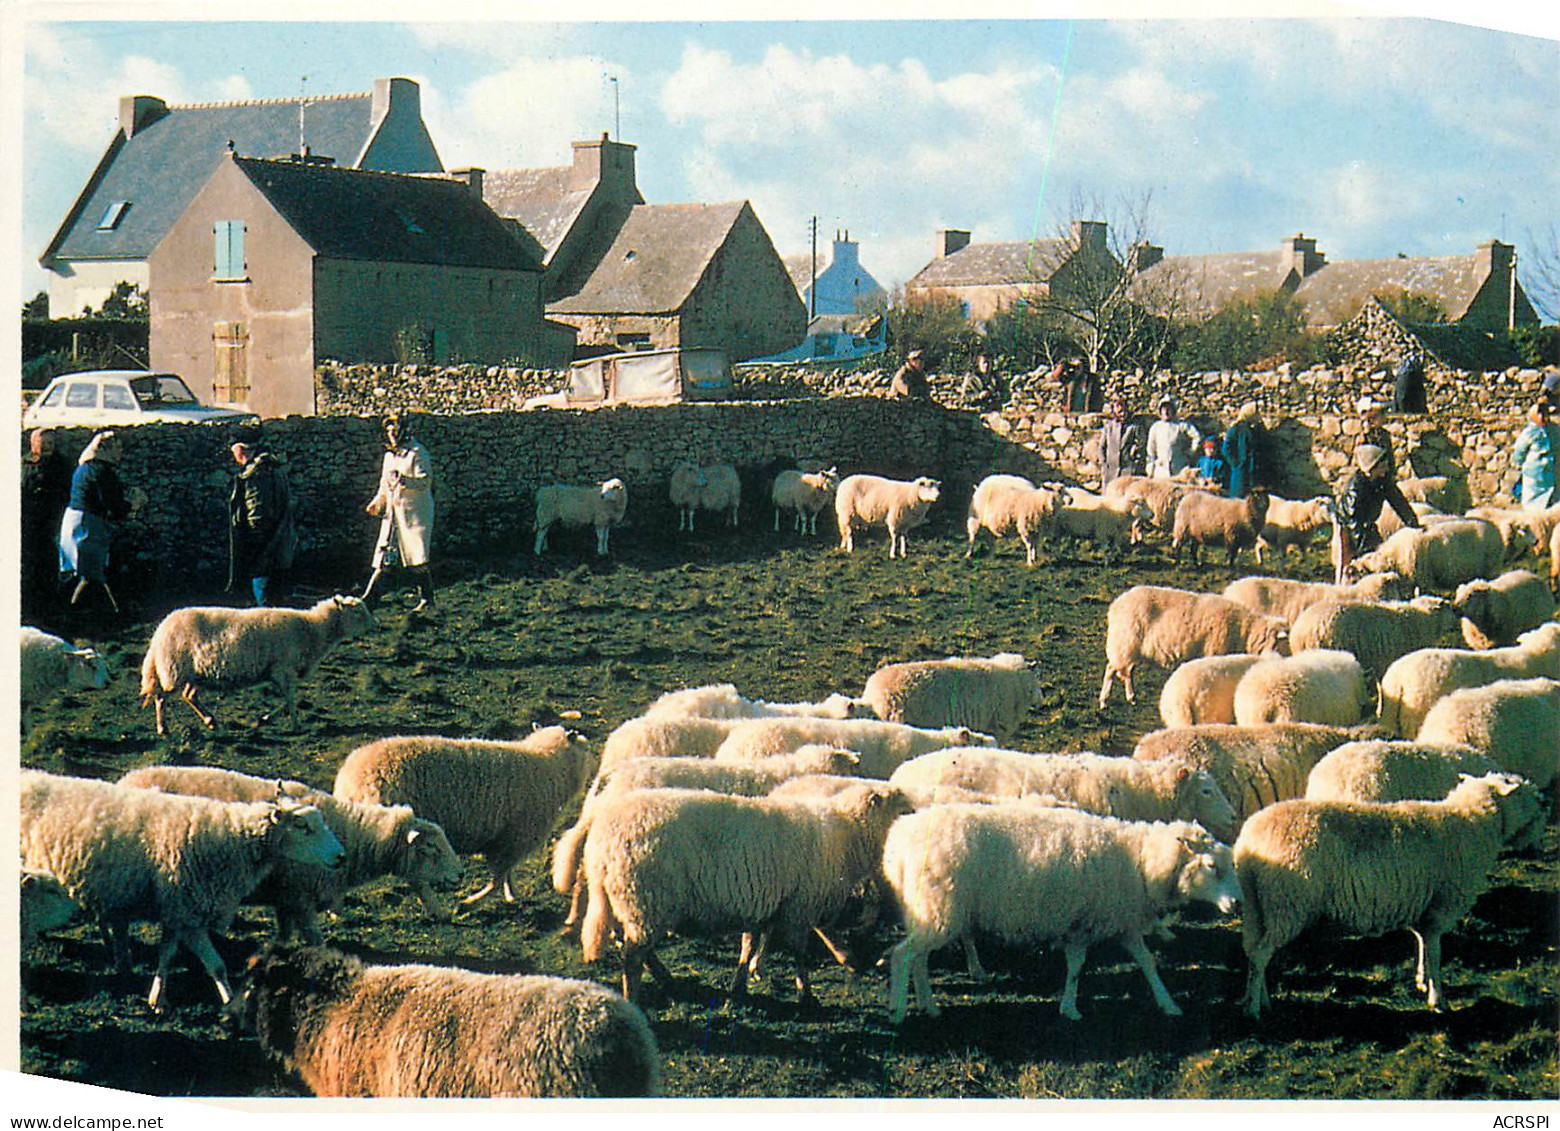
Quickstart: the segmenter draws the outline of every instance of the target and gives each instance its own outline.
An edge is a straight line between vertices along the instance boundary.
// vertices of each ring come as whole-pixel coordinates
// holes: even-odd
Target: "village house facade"
[[[836,232],[831,249],[816,263],[817,277],[812,276],[815,267],[811,252],[784,257],[784,262],[810,318],[820,315],[854,316],[865,311],[872,305],[886,300],[887,292],[860,263],[858,242],[851,240],[846,232]]]
[[[1037,239],[1032,241],[972,243],[969,230],[938,229],[934,258],[904,285],[907,303],[942,295],[958,301],[966,319],[981,325],[1000,311],[1018,302],[1035,303],[1053,295],[1064,296],[1080,277],[1102,270],[1119,271],[1123,268],[1108,247],[1106,223],[1079,219],[1072,223],[1070,238]]]

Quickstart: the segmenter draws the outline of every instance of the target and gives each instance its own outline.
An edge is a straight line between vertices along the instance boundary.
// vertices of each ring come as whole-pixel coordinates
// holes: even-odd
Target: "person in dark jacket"
[[[919,349],[912,349],[906,356],[905,361],[892,378],[889,394],[891,398],[930,399],[930,385],[924,369],[923,352]]]
[[[1425,413],[1426,407],[1425,363],[1422,353],[1413,350],[1398,362],[1394,372],[1394,409],[1398,412]]]
[[[1383,406],[1367,395],[1359,399],[1356,406],[1362,422],[1362,430],[1360,438],[1356,443],[1356,450],[1363,445],[1373,445],[1379,447],[1384,451],[1387,465],[1385,476],[1388,481],[1395,484],[1396,480],[1396,462],[1390,434],[1383,423],[1382,411]]]
[[[65,458],[56,450],[53,431],[39,427],[29,435],[29,452],[22,462],[21,499],[21,611],[24,622],[31,623],[47,618],[57,603],[58,541],[62,515],[70,496],[71,470]]]
[[[1256,432],[1261,426],[1259,409],[1254,402],[1248,402],[1241,407],[1234,422],[1224,435],[1221,453],[1228,468],[1227,492],[1230,497],[1244,497],[1255,486],[1258,442]]]
[[[1124,403],[1118,398],[1112,400],[1107,410],[1108,415],[1102,426],[1099,444],[1099,453],[1102,488],[1121,475],[1132,474],[1137,471],[1141,455],[1142,438],[1139,426],[1127,420]]]
[[[227,588],[231,592],[243,580],[248,578],[256,606],[271,605],[278,579],[291,568],[296,545],[291,489],[282,460],[250,443],[240,442],[231,445],[232,456],[240,471],[234,478],[229,503],[229,575]]]
[[[1422,528],[1421,521],[1388,473],[1389,453],[1377,445],[1363,443],[1354,452],[1355,468],[1345,480],[1337,497],[1332,548],[1336,583],[1345,585],[1347,568],[1354,558],[1377,548],[1382,543],[1377,523],[1383,505],[1390,504],[1407,527]]]
[[[59,542],[59,570],[65,585],[73,583],[70,605],[77,606],[91,583],[102,588],[115,614],[121,611],[106,578],[114,524],[129,516],[130,510],[122,482],[115,469],[122,452],[118,436],[111,430],[94,436],[82,453],[72,477],[67,507],[61,519]]]

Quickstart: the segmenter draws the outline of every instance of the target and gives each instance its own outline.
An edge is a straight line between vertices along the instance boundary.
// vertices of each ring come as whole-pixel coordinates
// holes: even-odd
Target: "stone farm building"
[[[906,301],[942,296],[958,300],[965,317],[980,325],[1001,310],[1019,302],[1037,302],[1053,295],[1061,297],[1085,274],[1102,269],[1120,271],[1122,267],[1107,245],[1107,225],[1101,221],[1073,221],[1070,237],[1011,242],[972,243],[970,231],[943,228],[936,233],[936,256],[905,284]]]

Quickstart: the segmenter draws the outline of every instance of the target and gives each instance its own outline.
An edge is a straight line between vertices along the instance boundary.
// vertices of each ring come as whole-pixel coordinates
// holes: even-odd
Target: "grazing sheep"
[[[890,784],[903,789],[928,789],[948,785],[995,797],[1020,797],[1039,794],[1093,813],[1137,821],[1195,820],[1218,835],[1233,837],[1240,827],[1231,804],[1209,773],[1184,767],[1095,754],[1034,754],[987,748],[950,748],[922,755],[901,765],[889,779]]]
[[[1450,591],[1469,580],[1496,575],[1506,557],[1506,547],[1497,527],[1486,520],[1457,518],[1431,524],[1422,529],[1405,528],[1388,538],[1377,550],[1357,557],[1348,565],[1349,573],[1355,576],[1387,570],[1395,571],[1407,578],[1421,591]],[[1531,535],[1518,535],[1520,540]]]
[[[417,894],[424,906],[437,912],[439,905],[430,885],[458,882],[461,875],[460,863],[440,825],[416,816],[408,806],[389,807],[346,801],[294,781],[262,778],[214,767],[158,766],[131,771],[120,778],[118,785],[230,802],[261,802],[281,796],[319,808],[327,826],[343,845],[345,855],[339,867],[329,869],[287,861],[281,861],[250,895],[249,901],[270,905],[276,914],[280,939],[297,933],[309,941],[319,941],[316,914],[337,906],[344,891],[390,874],[404,880]]]
[[[422,818],[438,822],[457,852],[484,854],[491,874],[488,884],[463,902],[475,903],[501,887],[505,902],[514,902],[510,871],[521,859],[541,847],[565,808],[577,798],[598,766],[595,753],[582,734],[557,726],[538,729],[522,740],[510,742],[428,736],[386,738],[355,749],[340,766],[333,785],[336,797],[380,805],[408,805]]]
[[[1133,758],[1150,762],[1164,760],[1210,773],[1235,809],[1238,820],[1244,821],[1259,809],[1280,800],[1301,797],[1305,792],[1308,773],[1321,758],[1342,743],[1385,736],[1385,731],[1373,725],[1348,728],[1306,724],[1275,724],[1259,726],[1205,725],[1152,731],[1137,742]]]
[[[1168,532],[1172,529],[1175,512],[1182,497],[1195,488],[1187,481],[1157,479],[1146,476],[1123,475],[1105,486],[1103,493],[1105,497],[1117,497],[1141,499],[1150,507],[1152,524],[1160,530]]]
[[[244,996],[245,1012],[263,1050],[297,1072],[313,1095],[324,1097],[479,1097],[578,1098],[654,1096],[660,1091],[659,1053],[650,1027],[640,1010],[611,991],[592,982],[542,976],[482,974],[457,968],[422,965],[370,965],[326,947],[269,947],[250,960]]]
[[[1039,684],[1033,670],[1019,653],[1000,653],[989,658],[958,658],[889,664],[878,669],[868,678],[860,699],[880,720],[922,727],[964,726],[1005,739],[1015,734],[1038,696]]]
[[[815,929],[829,926],[860,887],[879,871],[884,838],[893,819],[911,810],[908,801],[883,783],[865,784],[826,799],[743,798],[689,790],[645,790],[626,793],[596,812],[583,855],[590,899],[581,930],[582,958],[591,963],[603,955],[610,929],[621,937],[623,993],[632,1001],[637,992],[640,968],[667,931],[773,933],[795,951],[800,997],[810,1001],[805,948]],[[745,991],[749,954],[741,956],[731,986],[734,995]]]
[[[1390,538],[1406,526],[1396,510],[1390,506],[1383,506],[1375,524],[1378,533],[1383,541]],[[1452,515],[1446,514],[1423,502],[1410,502],[1410,508],[1417,516],[1420,523],[1426,526],[1460,517],[1460,515]]]
[[[1194,657],[1246,652],[1288,651],[1288,627],[1282,620],[1255,613],[1224,597],[1164,587],[1136,585],[1112,601],[1107,614],[1106,669],[1099,700],[1101,710],[1106,706],[1114,678],[1121,677],[1128,702],[1135,702],[1133,672],[1144,661],[1167,669]]]
[[[1053,489],[1037,487],[1028,479],[1013,475],[991,475],[982,480],[971,496],[966,523],[968,542],[966,558],[972,557],[979,532],[983,527],[998,539],[1015,530],[1026,550],[1026,565],[1035,565],[1037,537],[1054,527],[1054,518],[1061,504],[1060,494]]]
[[[1521,634],[1552,619],[1556,609],[1554,594],[1542,579],[1525,570],[1511,570],[1490,581],[1476,579],[1458,587],[1452,605],[1462,617],[1462,636],[1469,648],[1480,650],[1513,644]]]
[[[370,607],[355,597],[337,595],[320,601],[310,609],[198,607],[175,609],[160,622],[150,641],[142,667],[142,706],[154,704],[157,734],[165,735],[164,700],[177,692],[207,728],[214,728],[214,717],[196,702],[197,693],[206,688],[240,688],[268,681],[284,696],[291,726],[297,727],[296,684],[312,675],[327,652],[342,641],[364,635],[376,627]]]
[[[1560,593],[1560,525],[1551,534],[1549,545],[1549,553],[1550,559],[1549,578],[1552,589]]]
[[[1268,496],[1264,491],[1255,490],[1245,498],[1227,498],[1202,491],[1192,491],[1183,496],[1176,508],[1172,529],[1172,545],[1178,562],[1182,545],[1190,543],[1193,566],[1200,565],[1200,549],[1203,545],[1228,547],[1227,565],[1233,568],[1238,550],[1254,546],[1263,529],[1268,506]]]
[[[741,493],[741,483],[736,468],[728,463],[699,467],[684,461],[673,470],[669,488],[670,500],[679,511],[679,530],[693,531],[695,512],[700,509],[726,514],[729,526],[737,527]]]
[[[1195,824],[1131,822],[1069,810],[1017,805],[939,805],[900,819],[890,829],[883,855],[883,870],[902,912],[907,936],[890,951],[890,1017],[896,1024],[906,1015],[909,980],[914,979],[918,1007],[934,1017],[940,1012],[932,998],[927,965],[928,955],[954,939],[985,931],[1007,942],[1061,942],[1066,953],[1067,975],[1059,1009],[1064,1018],[1079,1020],[1076,989],[1089,945],[1115,938],[1138,961],[1161,1012],[1174,1017],[1181,1013],[1160,979],[1144,939],[1174,909],[1193,899],[1212,903],[1226,912],[1239,900],[1229,850]]]
[[[1523,634],[1517,645],[1480,651],[1427,647],[1395,660],[1382,677],[1380,714],[1381,724],[1404,739],[1417,735],[1424,717],[1439,699],[1459,689],[1485,685],[1499,680],[1537,677],[1560,678],[1560,624],[1550,623]]]
[[[534,544],[533,553],[539,555],[547,549],[548,536],[552,526],[560,522],[566,527],[593,527],[596,532],[596,554],[603,557],[609,552],[610,529],[624,520],[628,498],[627,487],[621,479],[614,477],[594,486],[548,485],[538,488],[535,495]]]
[[[1323,600],[1306,609],[1294,622],[1289,643],[1295,655],[1310,649],[1342,650],[1353,654],[1372,679],[1378,681],[1393,661],[1412,650],[1436,644],[1455,629],[1458,617],[1448,600],[1429,594],[1408,601],[1382,602]]]
[[[1308,500],[1299,501],[1287,500],[1277,496],[1269,496],[1262,527],[1254,548],[1255,560],[1260,564],[1265,549],[1276,551],[1280,559],[1286,558],[1290,547],[1308,548],[1316,531],[1333,523],[1335,504],[1329,495],[1320,495]]]
[[[1456,788],[1463,776],[1476,776],[1499,771],[1502,767],[1469,745],[1373,740],[1347,743],[1326,754],[1310,772],[1304,797],[1312,801],[1346,801],[1384,803],[1408,800],[1441,800]]]
[[[1544,789],[1560,774],[1560,682],[1546,677],[1520,680],[1499,680],[1479,687],[1456,690],[1438,701],[1428,712],[1420,726],[1417,739],[1420,743],[1467,744],[1489,756],[1501,770],[1521,775]]]
[[[1235,689],[1246,672],[1264,657],[1250,654],[1235,654],[1189,660],[1177,666],[1165,682],[1160,695],[1160,716],[1166,727],[1183,727],[1201,724],[1235,722]]]
[[[1054,525],[1058,537],[1073,540],[1089,540],[1102,549],[1102,558],[1108,566],[1128,543],[1140,542],[1142,527],[1153,519],[1149,503],[1141,499],[1129,497],[1094,496],[1077,489],[1071,489],[1068,500],[1055,512]]]
[[[1508,560],[1517,556],[1529,545],[1527,536],[1517,533],[1523,529],[1531,533],[1531,549],[1541,554],[1549,545],[1555,529],[1560,529],[1560,503],[1541,511],[1533,511],[1486,506],[1472,508],[1467,511],[1467,517],[1477,517],[1493,522],[1500,530],[1508,548]]]
[[[32,952],[41,933],[68,925],[81,908],[61,883],[47,872],[22,867],[20,874],[18,921],[18,950],[24,958]],[[31,1007],[31,998],[24,985],[19,996],[21,1012],[26,1013]]]
[[[793,530],[816,535],[817,515],[832,504],[839,484],[837,469],[830,467],[821,471],[811,472],[787,469],[777,475],[771,490],[771,500],[775,509],[774,530],[779,533],[781,510],[794,510]]]
[[[890,558],[907,555],[906,532],[924,523],[930,508],[940,497],[940,483],[924,476],[908,482],[859,473],[841,480],[835,495],[835,510],[843,551],[853,553],[853,525],[858,521],[864,526],[887,525],[890,541]]]
[[[614,729],[603,744],[599,772],[603,773],[623,762],[641,758],[664,757],[712,758],[733,729],[746,719],[738,718],[706,718],[663,715],[655,717],[638,717],[629,719]]]
[[[1411,930],[1418,944],[1416,986],[1426,991],[1429,1008],[1438,1009],[1442,1000],[1440,945],[1442,935],[1463,917],[1486,887],[1488,874],[1503,846],[1525,847],[1542,835],[1544,806],[1536,788],[1514,775],[1494,774],[1466,780],[1441,802],[1407,801],[1381,805],[1343,802],[1286,801],[1263,810],[1246,823],[1233,851],[1243,900],[1242,931],[1249,968],[1245,1010],[1254,1018],[1270,1005],[1265,972],[1275,952],[1317,921],[1327,920],[1349,931],[1374,937],[1402,927]]]
[[[1471,505],[1471,498],[1465,477],[1453,479],[1446,476],[1427,476],[1399,479],[1396,485],[1409,502],[1424,502],[1448,514],[1460,512]]]
[[[1328,599],[1343,601],[1379,601],[1411,596],[1411,587],[1396,573],[1369,574],[1350,584],[1341,586],[1327,583],[1314,583],[1282,578],[1255,576],[1238,579],[1225,587],[1222,595],[1256,612],[1278,617],[1293,625],[1300,615],[1313,605]]]
[[[886,780],[900,764],[918,755],[951,746],[995,745],[995,738],[963,726],[950,726],[933,729],[868,719],[838,720],[794,718],[744,721],[736,725],[714,755],[720,761],[742,761],[792,752],[807,744],[826,744],[854,751],[861,757],[854,773],[866,778]]]
[[[233,1000],[225,967],[208,934],[227,930],[241,902],[282,859],[331,867],[344,852],[316,807],[281,798],[275,803],[231,804],[25,770],[20,779],[21,851],[22,866],[51,873],[77,903],[110,931],[119,968],[129,968],[129,922],[148,919],[161,925],[158,966],[147,1001],[153,1012],[160,1012],[173,955],[181,944],[194,954],[214,983],[224,1007]]]
[[[1303,722],[1346,727],[1360,722],[1374,704],[1374,684],[1368,683],[1363,668],[1354,655],[1345,651],[1317,649],[1299,652],[1290,657],[1273,657],[1257,663],[1241,679],[1234,696],[1235,721],[1239,726]]]
[[[30,626],[20,626],[19,672],[21,730],[24,737],[31,731],[31,710],[61,692],[104,689],[109,681],[107,667],[101,656],[92,648],[79,648],[65,640]]]
[[[733,685],[728,683],[684,689],[663,694],[647,708],[642,718],[692,717],[696,718],[727,719],[796,716],[837,718],[868,717],[870,708],[837,692],[818,702],[779,703],[744,698]]]

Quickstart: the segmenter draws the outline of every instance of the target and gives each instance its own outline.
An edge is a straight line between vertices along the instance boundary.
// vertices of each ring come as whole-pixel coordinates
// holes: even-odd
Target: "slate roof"
[[[1370,260],[1343,260],[1331,262],[1302,281],[1295,295],[1305,303],[1308,321],[1314,325],[1337,325],[1351,317],[1370,296],[1395,291],[1421,292],[1435,297],[1443,304],[1448,320],[1455,322],[1465,314],[1488,276],[1478,254],[1461,256],[1401,258]]]
[[[298,151],[299,117],[296,98],[261,101],[168,106],[168,114],[139,128],[130,139],[117,132],[95,176],[40,259],[137,259],[147,257],[192,200],[225,155],[229,139],[238,153],[270,158]],[[333,157],[341,165],[355,164],[371,139],[373,95],[363,93],[310,98],[305,109],[305,139],[314,154]],[[100,219],[115,201],[131,202],[116,228],[98,231]]]
[[[596,188],[596,182],[578,190],[570,190],[568,186],[572,168],[567,166],[489,171],[483,176],[483,198],[492,209],[501,215],[515,219],[533,235],[544,251],[544,260],[549,262]]]
[[[906,284],[911,287],[939,287],[1022,284],[1047,281],[1073,250],[1069,241],[1058,239],[1040,239],[1035,241],[972,243],[952,254],[934,259]]]
[[[1134,285],[1134,293],[1153,299],[1169,291],[1177,295],[1180,316],[1206,316],[1233,301],[1276,293],[1292,272],[1292,255],[1282,250],[1242,252],[1201,255],[1167,256],[1140,274]],[[1322,266],[1319,271],[1331,270],[1330,266]]]
[[[647,204],[634,206],[592,274],[576,294],[547,305],[548,314],[671,314],[681,309],[743,212],[750,211],[746,201],[717,204]]]
[[[466,181],[439,176],[372,172],[295,162],[234,158],[234,163],[307,243],[322,257],[357,260],[540,271],[540,259],[511,233],[511,225],[476,197]]]

